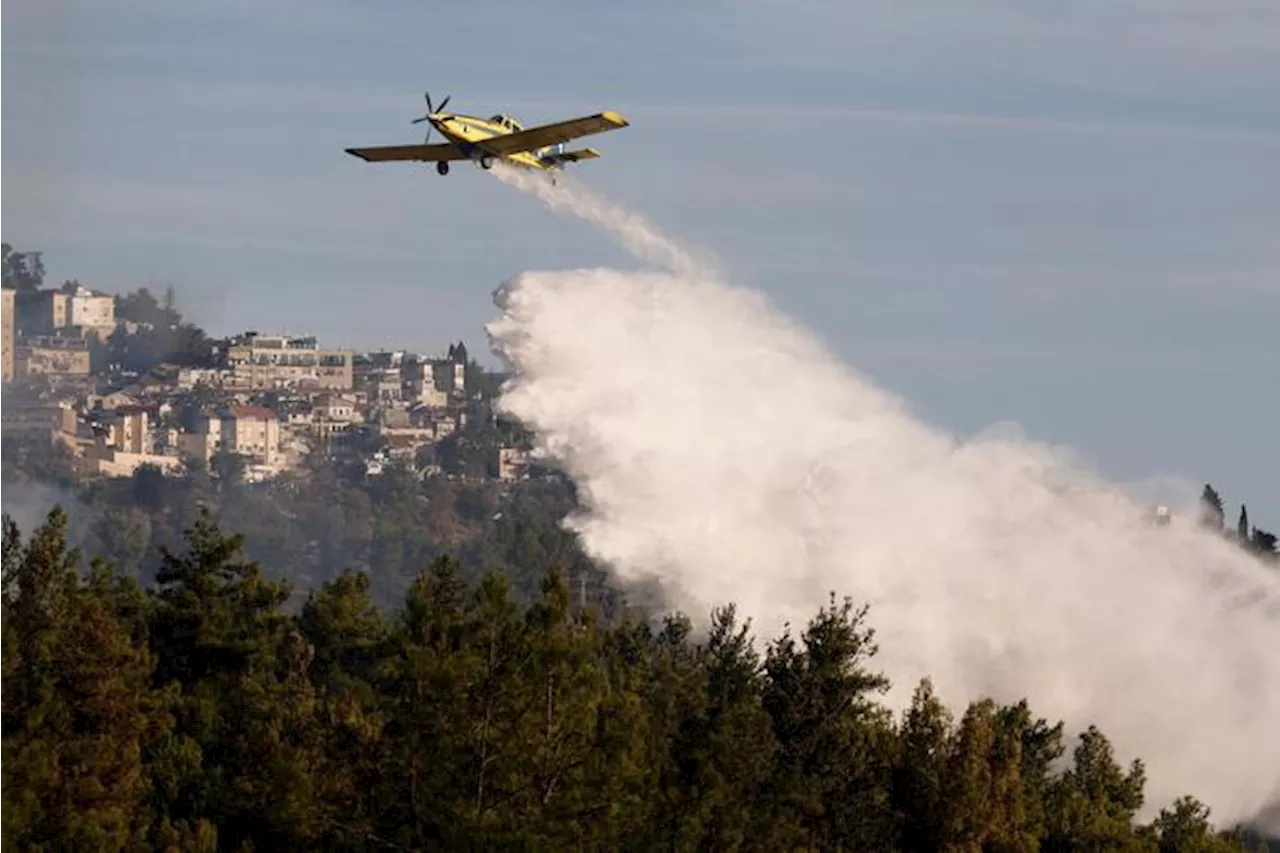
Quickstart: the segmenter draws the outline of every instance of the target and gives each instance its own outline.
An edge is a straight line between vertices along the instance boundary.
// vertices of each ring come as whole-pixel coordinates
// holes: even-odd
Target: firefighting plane
[[[410,123],[430,122],[423,144],[350,148],[346,152],[369,162],[407,161],[436,163],[437,172],[442,176],[448,174],[450,161],[474,160],[481,169],[490,169],[497,160],[534,170],[560,171],[565,164],[599,157],[600,153],[589,146],[565,151],[565,143],[571,140],[628,126],[627,119],[611,111],[525,129],[520,122],[510,116],[499,114],[486,118],[445,111],[451,95],[447,95],[438,105],[433,105],[429,93],[425,93],[428,112]],[[429,144],[432,127],[446,137],[446,142]]]

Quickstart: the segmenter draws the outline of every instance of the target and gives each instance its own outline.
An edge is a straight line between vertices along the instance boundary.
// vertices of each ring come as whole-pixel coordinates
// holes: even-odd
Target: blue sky
[[[580,179],[675,234],[718,252],[738,282],[761,288],[872,378],[904,395],[924,418],[962,433],[1014,419],[1037,439],[1069,445],[1107,474],[1123,481],[1169,478],[1193,490],[1208,479],[1265,525],[1280,529],[1280,8],[1273,0],[1078,0],[1072,4],[983,0],[739,0],[451,4],[214,0],[85,2],[10,0],[3,7],[3,238],[19,247],[44,249],[50,274],[112,290],[172,281],[185,312],[219,334],[249,328],[315,333],[332,344],[440,349],[459,338],[481,351],[494,286],[524,269],[634,263],[603,237],[468,168],[440,180],[431,169],[363,164],[341,152],[347,146],[417,141],[424,87],[474,113],[509,111],[531,123],[613,107],[634,125],[598,141],[605,158],[576,170]]]

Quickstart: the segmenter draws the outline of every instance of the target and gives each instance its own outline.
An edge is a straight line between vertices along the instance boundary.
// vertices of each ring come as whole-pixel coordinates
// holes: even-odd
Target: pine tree
[[[370,578],[367,573],[347,571],[309,595],[300,615],[299,624],[305,638],[315,650],[311,676],[318,685],[351,678],[368,679],[373,675],[378,661],[387,654],[391,630],[369,594]]]
[[[1011,843],[1015,849],[1035,849],[1039,839],[1045,835],[1048,816],[1047,796],[1053,781],[1051,775],[1052,768],[1065,751],[1063,740],[1064,725],[1060,722],[1050,727],[1045,719],[1037,719],[1032,715],[1027,702],[1023,700],[1015,704],[1002,707],[996,714],[995,725],[1004,749],[1011,749],[1016,745],[1022,792],[1018,834]]]
[[[6,525],[6,585],[4,607],[6,638],[20,654],[12,663],[6,654],[4,749],[4,836],[6,844],[24,848],[123,850],[142,845],[152,820],[147,803],[149,780],[143,757],[144,746],[157,719],[148,681],[152,664],[143,637],[131,633],[130,613],[119,613],[117,605],[131,597],[115,588],[109,569],[97,563],[87,585],[77,582],[79,553],[66,547],[67,515],[56,506],[24,549],[15,526]]]
[[[946,818],[943,849],[962,851],[982,851],[990,848],[999,837],[1005,815],[996,795],[997,784],[992,763],[996,740],[991,723],[992,704],[988,701],[969,705],[952,739],[949,750],[943,794]]]
[[[906,853],[920,853],[940,849],[946,836],[946,819],[944,789],[946,783],[952,721],[950,713],[936,696],[930,679],[925,678],[918,685],[901,724],[892,782],[892,792],[894,807],[900,827],[898,847]]]
[[[322,804],[321,823],[326,845],[347,846],[380,842],[375,830],[379,781],[386,769],[380,761],[388,713],[385,698],[378,687],[386,686],[394,652],[391,628],[369,596],[369,575],[348,571],[310,595],[301,612],[298,625],[306,642],[315,650],[310,675],[318,690],[317,709],[323,752],[317,774],[317,796]]]
[[[607,687],[599,662],[599,641],[593,620],[573,618],[564,574],[553,565],[543,578],[542,599],[527,610],[525,623],[528,663],[520,678],[527,686],[533,707],[519,714],[514,722],[516,744],[512,750],[519,787],[504,811],[503,824],[521,827],[521,842],[563,849],[581,844],[589,833],[590,816],[598,810],[598,799],[587,782],[598,726],[600,707],[604,700]]]
[[[80,849],[124,849],[140,843],[150,827],[151,815],[146,800],[151,785],[142,754],[154,727],[166,724],[148,685],[153,665],[144,637],[132,638],[115,611],[115,596],[109,571],[100,566],[80,595],[63,644],[62,689],[76,698],[66,705],[76,708],[71,731],[63,733],[59,744],[70,814],[66,815],[64,832],[72,847]]]
[[[768,846],[815,846],[829,851],[881,847],[892,833],[892,814],[887,795],[891,756],[892,721],[872,698],[888,686],[887,679],[864,668],[876,651],[873,631],[865,627],[866,607],[855,611],[849,599],[838,606],[834,595],[810,622],[798,646],[787,632],[767,650],[765,667],[769,678],[764,703],[771,717],[780,748],[774,778],[776,816]]]
[[[151,642],[157,661],[155,683],[164,690],[177,723],[173,733],[157,745],[158,783],[167,794],[164,816],[193,824],[199,818],[210,818],[224,843],[294,847],[322,831],[313,768],[316,759],[315,696],[307,675],[311,652],[289,618],[278,611],[291,594],[287,584],[269,582],[259,564],[238,559],[244,538],[222,533],[206,510],[187,531],[187,550],[181,554],[164,549],[152,597]]]
[[[669,737],[660,786],[666,804],[660,807],[663,835],[652,843],[679,849],[740,849],[761,831],[760,798],[777,750],[771,720],[763,704],[764,679],[760,657],[752,647],[749,623],[738,625],[734,606],[714,610],[705,645],[696,649],[687,679],[666,681],[672,692],[661,700],[669,708]]]
[[[490,772],[494,708],[490,707],[487,720],[474,708],[485,685],[487,667],[499,668],[515,622],[515,609],[505,602],[505,589],[492,580],[487,593],[496,612],[484,626],[477,612],[481,590],[469,597],[456,560],[443,555],[417,578],[408,592],[394,638],[394,655],[388,676],[379,682],[381,689],[399,700],[389,707],[378,753],[382,764],[375,787],[378,823],[394,828],[393,842],[413,849],[467,846],[476,836],[477,777],[486,778]],[[488,627],[492,644],[481,653],[482,629]]]
[[[1115,763],[1112,745],[1097,728],[1092,726],[1080,735],[1072,768],[1055,780],[1049,792],[1050,807],[1046,838],[1042,847],[1046,852],[1085,849],[1121,850],[1136,842],[1131,821],[1144,802],[1145,771],[1141,760],[1133,761],[1127,774]]]
[[[1222,853],[1240,849],[1239,843],[1232,841],[1227,833],[1215,833],[1209,821],[1210,809],[1192,797],[1180,797],[1171,808],[1163,808],[1148,830],[1157,842],[1159,853]]]
[[[1200,524],[1210,530],[1221,531],[1224,525],[1224,506],[1221,497],[1211,485],[1206,483],[1200,499]]]
[[[60,507],[53,507],[44,524],[25,545],[14,521],[5,516],[3,614],[4,649],[3,712],[3,846],[7,848],[53,842],[57,837],[59,820],[65,817],[56,798],[61,781],[58,772],[57,733],[68,728],[69,709],[62,706],[57,692],[59,632],[65,613],[72,609],[77,555],[68,552],[65,535],[68,517]]]
[[[1280,557],[1277,548],[1277,536],[1267,531],[1254,527],[1251,539],[1252,549],[1261,556],[1274,560]]]

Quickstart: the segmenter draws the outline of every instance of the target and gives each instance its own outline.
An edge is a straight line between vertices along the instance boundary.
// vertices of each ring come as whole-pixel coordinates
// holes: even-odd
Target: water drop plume
[[[590,553],[626,579],[659,579],[671,603],[698,619],[715,605],[736,601],[763,637],[773,637],[786,621],[800,628],[834,590],[868,603],[881,650],[875,661],[897,686],[889,701],[901,708],[918,678],[930,674],[944,699],[956,706],[986,694],[1009,702],[1026,696],[1036,711],[1077,731],[1096,723],[1112,740],[1120,757],[1142,757],[1148,770],[1148,813],[1189,792],[1204,799],[1220,824],[1252,817],[1280,791],[1280,584],[1277,573],[1221,538],[1182,520],[1158,527],[1127,493],[1080,467],[1058,450],[1001,430],[963,440],[919,421],[902,401],[842,364],[808,331],[785,318],[762,294],[725,284],[642,219],[568,185],[505,174],[505,180],[615,235],[621,244],[666,270],[639,274],[602,269],[523,273],[495,296],[502,315],[488,326],[493,348],[515,371],[499,405],[536,431],[540,452],[554,459],[579,484],[583,510],[569,521]]]
[[[720,278],[712,259],[680,244],[661,232],[644,217],[634,211],[613,203],[562,173],[553,177],[497,162],[491,172],[501,181],[538,198],[554,211],[573,215],[607,232],[621,245],[637,257],[686,277],[701,278]]]

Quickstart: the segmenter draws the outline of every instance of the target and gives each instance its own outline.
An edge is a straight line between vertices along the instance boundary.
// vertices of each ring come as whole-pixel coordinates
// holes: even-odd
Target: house
[[[135,454],[147,454],[152,452],[153,444],[150,434],[150,420],[147,408],[139,405],[124,406],[108,411],[103,420],[106,431],[106,441],[109,446],[118,451]]]
[[[438,407],[444,407],[448,401],[448,394],[442,386],[442,381],[437,381],[437,362],[415,356],[402,363],[400,374],[402,384],[402,397],[406,402]]]
[[[312,410],[313,416],[326,420],[347,423],[358,421],[360,417],[356,399],[351,395],[327,393],[317,396],[314,401]]]
[[[409,411],[410,422],[413,426],[431,429],[436,440],[442,439],[465,427],[466,421],[466,412],[448,410],[448,409],[418,405]]]
[[[270,467],[280,463],[280,425],[276,412],[261,406],[233,405],[222,416],[222,438],[224,443],[230,442],[226,449],[248,456],[253,463]]]
[[[208,461],[220,450],[244,455],[248,464],[272,470],[283,463],[280,445],[280,423],[275,411],[260,406],[232,405],[217,413],[202,416],[197,432],[183,437],[182,445],[189,454]]]
[[[312,429],[317,435],[324,437],[347,430],[354,424],[360,423],[364,416],[354,395],[329,393],[319,395],[314,399],[311,415]]]
[[[527,477],[530,460],[530,454],[527,449],[515,447],[501,447],[496,452],[495,457],[491,462],[491,468],[495,470],[497,478],[504,481],[513,481],[523,479]]]
[[[398,402],[402,396],[402,383],[399,371],[387,369],[366,372],[359,375],[355,383],[356,389],[363,395],[365,400],[372,404],[394,402]]]
[[[365,353],[355,355],[354,378],[353,386],[368,403],[390,402],[400,401],[402,395],[401,371],[407,357],[405,352],[397,350]]]

